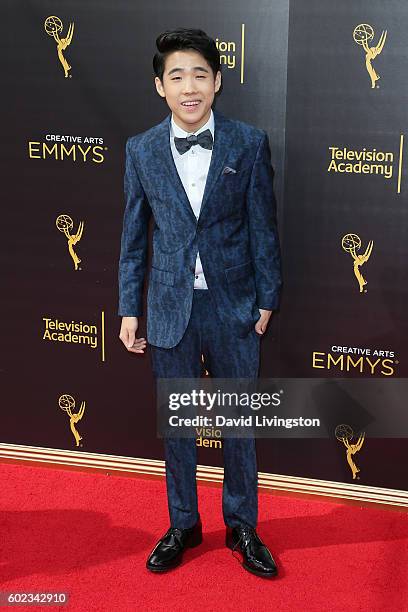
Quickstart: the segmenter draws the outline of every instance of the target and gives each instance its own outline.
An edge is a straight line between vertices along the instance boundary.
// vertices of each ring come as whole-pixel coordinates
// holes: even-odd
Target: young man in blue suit
[[[156,40],[157,52],[153,60],[157,93],[165,99],[171,112],[161,123],[127,140],[126,151],[125,192],[126,198],[119,267],[119,314],[122,318],[120,338],[129,352],[144,353],[147,339],[137,337],[138,319],[142,314],[142,292],[146,269],[148,225],[150,215],[154,217],[153,249],[147,300],[147,335],[155,378],[197,378],[201,376],[202,356],[210,376],[220,378],[257,378],[259,365],[259,342],[278,303],[280,287],[280,257],[269,143],[265,132],[245,123],[227,118],[211,107],[221,84],[220,57],[215,42],[201,30],[183,28],[162,33]],[[277,575],[276,563],[257,534],[257,471],[255,439],[223,439],[224,474],[223,491],[223,516],[226,527],[226,546],[240,553],[244,568],[259,576],[269,577]],[[181,564],[184,549],[201,544],[202,530],[197,503],[196,474],[197,451],[195,438],[165,439],[166,478],[170,526],[147,559],[147,569],[162,572]]]

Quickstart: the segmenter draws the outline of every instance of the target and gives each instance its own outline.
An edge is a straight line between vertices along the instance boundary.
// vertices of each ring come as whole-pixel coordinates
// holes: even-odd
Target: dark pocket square
[[[222,174],[235,174],[237,171],[234,169],[230,167],[227,166],[223,168]]]

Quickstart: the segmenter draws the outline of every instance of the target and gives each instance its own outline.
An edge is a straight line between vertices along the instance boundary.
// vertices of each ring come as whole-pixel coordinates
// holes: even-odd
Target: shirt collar
[[[178,136],[176,137],[181,137],[185,138],[192,134],[196,134],[197,135],[206,129],[210,129],[210,130],[214,139],[214,116],[213,111],[211,108],[210,116],[207,122],[196,131],[191,133],[184,130],[178,126],[175,122],[173,118],[173,113],[171,119],[171,137]]]

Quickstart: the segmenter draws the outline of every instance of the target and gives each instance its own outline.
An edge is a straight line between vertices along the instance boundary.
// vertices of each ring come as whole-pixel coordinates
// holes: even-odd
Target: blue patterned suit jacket
[[[192,303],[196,255],[199,250],[207,285],[214,299],[218,315],[233,334],[243,337],[253,328],[260,315],[257,308],[277,309],[281,283],[279,242],[276,225],[276,211],[269,143],[265,132],[241,121],[231,120],[214,110],[214,145],[199,217],[195,217],[174,162],[169,141],[170,113],[161,123],[142,133],[129,138],[126,145],[126,167],[124,180],[126,204],[124,215],[119,266],[119,316],[141,316],[143,287],[147,263],[148,222],[152,213],[154,220],[152,262],[149,278],[147,301],[147,341],[156,347],[171,348],[180,341],[189,321]]]

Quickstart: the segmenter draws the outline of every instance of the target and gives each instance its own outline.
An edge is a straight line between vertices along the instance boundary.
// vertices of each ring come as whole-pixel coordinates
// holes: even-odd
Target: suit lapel
[[[196,224],[196,218],[192,209],[186,192],[177,170],[173,157],[170,144],[170,127],[171,113],[157,126],[157,131],[154,138],[154,150],[155,154],[154,159],[157,166],[156,177],[163,177],[166,181],[169,180],[171,186],[175,191],[177,195],[176,201],[180,201]],[[162,176],[166,173],[165,177]]]
[[[214,118],[214,141],[211,159],[207,177],[199,216],[199,220],[202,218],[204,209],[208,203],[211,193],[223,167],[223,163],[232,146],[233,140],[233,123],[217,111],[213,110]]]

